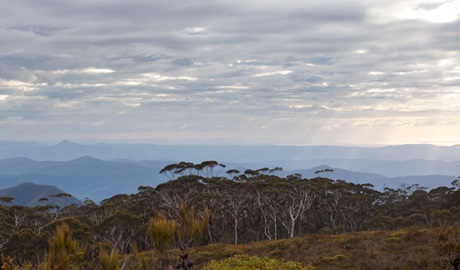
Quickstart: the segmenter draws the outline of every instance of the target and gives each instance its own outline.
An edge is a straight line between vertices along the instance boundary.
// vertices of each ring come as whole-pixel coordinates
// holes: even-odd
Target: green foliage
[[[210,217],[210,210],[206,207],[201,217],[196,216],[195,211],[195,206],[188,208],[182,204],[179,208],[179,215],[180,217],[178,222],[177,237],[178,238],[181,252],[180,257],[181,258],[180,267],[185,270],[189,269],[193,266],[193,262],[189,260],[188,250],[191,243],[203,234],[209,223]]]
[[[225,167],[214,161],[205,161],[198,164],[183,162],[165,167],[163,172],[177,179],[161,184],[154,188],[140,186],[138,194],[119,194],[102,201],[100,205],[90,201],[80,206],[65,207],[57,210],[50,206],[26,207],[12,206],[4,202],[0,206],[0,253],[11,258],[18,267],[26,262],[31,262],[34,266],[50,252],[45,246],[58,227],[68,224],[72,232],[72,239],[88,247],[80,266],[85,269],[101,269],[103,257],[107,261],[106,268],[121,267],[128,269],[150,269],[159,263],[178,261],[185,270],[193,262],[196,269],[213,260],[220,260],[237,255],[246,255],[299,262],[305,265],[310,261],[319,269],[436,269],[439,265],[439,257],[449,265],[456,257],[455,248],[460,239],[452,233],[448,234],[447,240],[438,240],[438,226],[460,232],[460,190],[450,187],[440,187],[429,192],[416,185],[379,191],[366,184],[357,184],[320,177],[305,180],[299,175],[284,177],[275,175],[281,168],[246,171],[247,175],[235,170],[227,170],[230,179],[223,177],[213,177]],[[66,198],[65,194],[47,197],[47,199]],[[346,254],[347,260],[339,260],[336,254]],[[100,247],[108,253],[100,252]]]
[[[57,227],[55,236],[49,240],[49,249],[45,256],[44,260],[39,265],[39,270],[65,270],[69,269],[76,270],[81,269],[81,262],[85,253],[85,249],[78,246],[77,242],[72,238],[71,229],[67,224],[65,224]]]
[[[349,258],[345,255],[341,254],[337,254],[337,255],[330,257],[325,257],[323,260],[327,262],[336,261],[341,261],[346,260]]]
[[[162,269],[163,262],[165,259],[165,252],[170,246],[172,242],[177,229],[177,223],[175,220],[171,220],[167,219],[163,212],[158,212],[156,216],[150,219],[147,230],[147,234],[151,243],[152,243],[155,249],[160,253],[159,264],[159,268]]]
[[[384,241],[382,242],[389,243],[398,243],[402,242],[401,238],[395,236],[391,236],[382,240]]]
[[[445,268],[449,264],[453,266],[455,270],[460,269],[460,231],[448,229],[449,230],[444,230],[440,232],[439,237],[437,248],[438,254],[440,258],[440,262],[441,266]]]
[[[153,245],[155,249],[159,251],[162,255],[169,248],[176,232],[177,225],[177,221],[167,219],[163,212],[158,212],[156,216],[150,219],[149,222],[147,232],[150,241]]]
[[[189,244],[193,240],[202,235],[204,231],[207,227],[209,223],[210,217],[210,209],[206,208],[202,216],[198,218],[195,214],[195,207],[193,206],[188,209],[185,205],[181,205],[179,211],[180,218],[178,222],[178,227],[177,234],[179,241]]]
[[[1,255],[1,261],[0,265],[2,270],[31,270],[33,269],[31,264],[28,262],[23,263],[21,266],[16,265],[11,257],[5,257],[2,253]]]
[[[126,269],[147,270],[151,264],[149,260],[151,256],[145,252],[139,252],[137,245],[133,244],[131,246],[131,252],[124,261],[124,266],[126,263]]]
[[[316,268],[310,265],[306,266],[303,266],[298,263],[292,262],[285,262],[274,259],[257,257],[257,256],[238,255],[234,257],[226,259],[222,261],[213,261],[209,264],[204,267],[203,270],[263,270],[312,270]]]
[[[99,258],[102,270],[118,270],[120,269],[119,265],[120,261],[120,257],[118,253],[118,250],[114,249],[111,253],[106,252],[104,249],[101,249],[99,253]]]
[[[208,251],[204,251],[196,253],[196,256],[201,257],[207,258],[212,257],[213,253]]]
[[[4,203],[9,204],[13,201],[14,201],[14,198],[12,197],[5,196],[1,196],[0,199],[0,203]]]
[[[37,256],[41,255],[46,245],[46,241],[44,240],[30,228],[24,228],[15,233],[13,233],[2,249],[2,253],[11,257],[14,258],[17,263],[23,263],[27,261],[32,262]]]

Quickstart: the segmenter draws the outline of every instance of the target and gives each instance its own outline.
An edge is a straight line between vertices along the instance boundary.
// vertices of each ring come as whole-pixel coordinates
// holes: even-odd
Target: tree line
[[[50,248],[48,242],[58,227],[67,224],[71,229],[77,242],[87,244],[82,260],[91,261],[98,257],[101,247],[123,254],[133,253],[133,247],[140,252],[153,249],[155,244],[147,233],[152,217],[168,220],[181,220],[183,206],[192,207],[198,213],[204,213],[210,209],[209,224],[204,230],[200,239],[194,238],[186,245],[204,245],[216,243],[237,244],[296,237],[317,233],[333,234],[371,230],[393,230],[410,227],[427,228],[460,224],[460,187],[458,179],[449,187],[440,187],[430,190],[417,185],[403,186],[395,189],[389,188],[379,191],[369,184],[357,184],[341,180],[333,180],[320,176],[307,180],[300,175],[278,176],[282,168],[247,170],[241,173],[237,170],[227,170],[228,177],[218,176],[217,170],[223,170],[226,166],[214,161],[207,161],[197,165],[189,162],[168,165],[161,172],[170,175],[171,180],[156,187],[141,186],[135,194],[120,194],[104,200],[99,205],[88,199],[81,206],[73,205],[58,210],[50,206],[39,206],[31,208],[11,205],[6,202],[0,206],[0,253],[10,258],[19,265],[27,261],[36,264],[44,258],[45,251]],[[171,248],[185,248],[177,241],[172,241]]]

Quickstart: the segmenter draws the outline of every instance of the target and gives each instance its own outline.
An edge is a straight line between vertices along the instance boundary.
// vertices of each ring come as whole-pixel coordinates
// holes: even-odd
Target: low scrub
[[[203,270],[258,270],[262,269],[267,270],[313,270],[316,268],[310,265],[304,267],[299,263],[294,262],[290,261],[286,262],[279,260],[254,256],[250,257],[246,255],[240,255],[220,261],[213,261],[204,267]]]

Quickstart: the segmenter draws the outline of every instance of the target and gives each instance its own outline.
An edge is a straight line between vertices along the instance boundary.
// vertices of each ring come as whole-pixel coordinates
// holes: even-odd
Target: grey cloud
[[[0,58],[2,65],[8,66],[12,68],[23,68],[34,69],[41,68],[42,65],[48,61],[54,58],[53,56],[41,54],[29,53],[13,53],[11,54],[1,55]]]
[[[434,48],[438,50],[443,50],[455,52],[458,52],[458,45],[460,41],[460,19],[451,23],[442,24],[435,27],[433,27],[433,31],[429,38],[429,43],[428,41],[427,47]]]
[[[419,6],[419,8],[427,10],[433,10],[439,7],[445,3],[440,2],[442,3],[437,2],[439,3],[421,3]]]
[[[159,60],[170,59],[174,57],[171,55],[135,55],[133,56],[126,56],[126,58],[132,59],[134,62],[139,63],[155,62]]]
[[[460,70],[458,51],[460,22],[437,24],[413,20],[394,20],[382,23],[373,22],[369,15],[369,3],[328,1],[323,2],[299,1],[292,5],[275,1],[260,2],[223,1],[180,1],[166,2],[135,0],[131,1],[88,1],[69,2],[53,0],[35,1],[7,1],[0,12],[3,22],[0,31],[0,95],[0,103],[4,106],[8,97],[8,107],[0,106],[0,116],[31,120],[38,125],[49,125],[59,129],[67,117],[76,126],[87,126],[88,131],[117,131],[120,121],[129,130],[170,130],[205,129],[218,131],[223,121],[228,129],[245,127],[258,121],[278,135],[277,128],[299,126],[298,133],[304,128],[321,125],[318,119],[329,119],[340,127],[350,126],[358,118],[382,117],[387,113],[392,117],[408,117],[406,111],[420,112],[415,117],[434,120],[430,108],[437,111],[451,110],[440,105],[446,92],[457,93],[459,80],[452,71]],[[33,85],[25,92],[20,83]],[[433,9],[437,7],[420,4],[420,8]],[[445,59],[451,59],[451,63],[441,64]],[[376,108],[370,115],[368,108]],[[402,109],[390,112],[391,108]]]
[[[173,61],[171,62],[175,65],[189,67],[194,65],[195,61],[192,59],[182,58],[180,59],[176,59]]]
[[[34,25],[36,26],[30,26],[24,25],[26,26],[15,26],[6,28],[6,29],[11,31],[12,30],[27,32],[31,32],[39,36],[49,36],[56,32],[57,31],[61,29],[57,28],[44,26]]]
[[[294,80],[292,81],[301,82],[318,83],[322,81],[322,79],[320,76],[308,74],[294,74],[289,76]]]

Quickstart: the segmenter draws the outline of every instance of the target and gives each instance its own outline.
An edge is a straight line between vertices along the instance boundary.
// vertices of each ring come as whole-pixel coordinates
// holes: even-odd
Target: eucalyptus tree
[[[373,206],[378,197],[378,192],[370,188],[373,185],[367,184],[356,184],[338,180],[335,185],[339,191],[343,194],[339,202],[338,200],[340,211],[341,228],[346,231],[359,231],[367,229],[367,223],[373,211]]]
[[[143,221],[140,217],[126,212],[118,211],[107,217],[98,225],[98,229],[100,236],[100,240],[107,243],[111,246],[112,250],[118,249],[120,253],[127,253],[130,243],[134,242],[138,243],[143,242],[142,232],[144,232],[145,225]]]
[[[238,243],[239,233],[238,235],[239,222],[243,213],[243,211],[246,206],[247,201],[250,195],[244,189],[238,188],[241,184],[239,185],[235,183],[231,189],[225,191],[222,195],[222,199],[225,206],[226,213],[230,216],[232,221],[233,231],[234,244],[237,245]]]
[[[259,175],[261,173],[258,170],[248,169],[244,171],[244,175],[245,174],[247,178],[255,177]]]
[[[227,174],[229,175],[230,179],[235,180],[235,177],[239,175],[240,173],[240,171],[235,169],[229,169],[231,170],[227,170],[226,173]]]
[[[14,198],[13,197],[5,196],[0,196],[0,205],[3,204],[7,205],[11,205],[11,204],[14,200]]]
[[[278,227],[280,219],[281,219],[280,214],[284,208],[282,203],[284,199],[279,190],[279,186],[283,185],[280,183],[269,183],[262,188],[256,190],[256,200],[258,204],[258,207],[262,209],[262,216],[264,221],[264,225],[263,232],[265,237],[270,240],[275,239],[273,240],[278,240]]]
[[[15,264],[22,265],[28,262],[35,264],[37,264],[37,260],[44,252],[46,245],[47,238],[43,237],[36,233],[30,228],[23,228],[18,231],[11,234],[7,242],[3,246],[2,250],[2,254],[7,255],[13,259]]]
[[[428,193],[430,201],[437,205],[438,210],[439,209],[444,209],[449,208],[451,207],[450,203],[450,199],[455,189],[454,187],[450,187],[442,186],[430,190]]]
[[[222,169],[226,167],[226,165],[219,163],[218,162],[213,160],[208,160],[210,161],[204,161],[197,165],[196,167],[199,168],[199,171],[202,171],[204,176],[204,177],[209,178],[213,177],[215,172],[216,167],[217,168],[221,168]]]
[[[297,180],[295,184],[290,183],[284,187],[283,193],[284,197],[284,202],[282,202],[286,211],[282,212],[283,220],[282,224],[288,232],[288,237],[292,239],[295,235],[295,231],[299,218],[304,215],[305,212],[310,210],[317,196],[308,185],[307,186]]]
[[[184,168],[182,165],[176,164],[170,164],[166,166],[159,171],[160,174],[164,174],[166,176],[171,180],[174,180],[179,173],[183,172]]]
[[[279,173],[283,171],[282,167],[274,167],[274,168],[269,170],[269,173],[274,175],[279,176]]]

